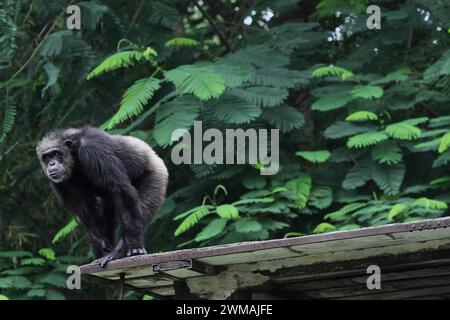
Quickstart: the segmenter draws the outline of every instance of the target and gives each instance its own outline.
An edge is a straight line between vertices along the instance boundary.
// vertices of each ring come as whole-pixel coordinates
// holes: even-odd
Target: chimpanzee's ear
[[[73,146],[73,141],[69,139],[68,139],[64,141],[64,143],[67,147],[72,148]]]

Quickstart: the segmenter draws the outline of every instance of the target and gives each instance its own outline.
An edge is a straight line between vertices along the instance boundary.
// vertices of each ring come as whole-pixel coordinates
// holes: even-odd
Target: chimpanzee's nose
[[[49,162],[49,166],[52,167],[56,165],[56,161],[54,160],[53,160]]]

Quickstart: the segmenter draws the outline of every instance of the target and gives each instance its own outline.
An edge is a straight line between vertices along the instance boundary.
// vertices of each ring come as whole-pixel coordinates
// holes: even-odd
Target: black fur
[[[109,134],[94,128],[85,128],[81,129],[67,129],[47,134],[37,146],[37,153],[43,169],[51,181],[57,196],[68,210],[77,215],[88,233],[93,253],[99,263],[105,266],[109,260],[125,256],[145,253],[144,242],[145,232],[161,205],[164,198],[168,179],[167,169],[162,161],[148,145],[136,138]],[[117,241],[115,236],[116,226],[120,226]]]

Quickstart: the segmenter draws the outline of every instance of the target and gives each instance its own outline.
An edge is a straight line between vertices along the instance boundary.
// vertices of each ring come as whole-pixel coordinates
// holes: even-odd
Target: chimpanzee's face
[[[52,182],[56,183],[60,183],[70,178],[74,162],[70,147],[71,141],[54,138],[44,138],[38,145],[36,149],[43,171]]]

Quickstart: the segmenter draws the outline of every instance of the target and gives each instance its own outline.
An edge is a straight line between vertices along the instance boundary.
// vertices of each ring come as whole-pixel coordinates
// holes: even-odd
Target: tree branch
[[[219,37],[221,41],[225,46],[228,52],[232,50],[232,47],[228,40],[225,36],[224,34],[213,20],[212,18],[203,8],[198,2],[197,0],[193,0],[193,1],[195,5],[206,19]]]

